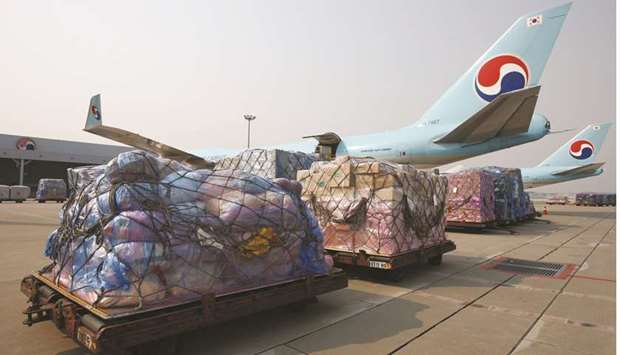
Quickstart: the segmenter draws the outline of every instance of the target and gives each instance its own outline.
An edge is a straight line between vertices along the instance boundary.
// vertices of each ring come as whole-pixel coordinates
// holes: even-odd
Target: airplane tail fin
[[[99,93],[91,98],[84,131],[124,144],[143,150],[171,159],[188,164],[196,168],[212,168],[214,163],[203,158],[154,140],[126,130],[114,127],[106,126],[102,124],[101,102]]]
[[[100,94],[91,97],[88,111],[86,124],[84,130],[88,130],[94,127],[101,126],[102,124],[101,102],[100,98]]]
[[[600,150],[609,130],[613,123],[605,123],[601,124],[593,124],[589,125],[557,150],[538,166],[565,166],[586,165],[594,162],[596,156]]]
[[[414,126],[425,126],[432,124],[449,125],[458,125],[480,110],[500,95],[511,91],[538,86],[544,68],[572,3],[568,3],[563,5],[542,11],[530,13],[519,18],[512,25],[430,108]]]

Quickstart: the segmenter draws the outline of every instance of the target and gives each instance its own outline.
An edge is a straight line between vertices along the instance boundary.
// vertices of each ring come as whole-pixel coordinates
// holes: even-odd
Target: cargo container
[[[575,203],[578,206],[615,206],[615,193],[586,193],[582,192],[576,194],[576,198]]]
[[[31,190],[28,186],[20,185],[12,185],[14,186],[10,186],[9,193],[9,200],[14,201],[18,203],[21,203],[25,201],[30,195]]]
[[[473,169],[447,175],[448,181],[448,187],[446,207],[447,221],[448,227],[483,228],[495,225],[495,219],[494,182],[492,174],[480,169]]]
[[[67,188],[64,179],[50,179],[46,178],[44,179],[40,179],[38,185],[35,198],[39,203],[43,203],[47,201],[51,201],[62,202],[66,200],[67,196]]]
[[[325,238],[325,251],[334,258],[336,264],[389,270],[391,274],[397,276],[402,268],[420,262],[428,262],[434,265],[440,264],[444,253],[454,250],[456,245],[445,237],[446,218],[445,214],[447,178],[439,175],[418,170],[411,166],[370,159],[340,157],[330,162],[315,162],[309,170],[298,171],[298,179],[303,185],[302,198],[317,217]]]
[[[6,185],[0,185],[0,203],[2,203],[2,201],[8,201],[10,198],[10,187]]]
[[[287,179],[267,179],[241,171],[197,169],[141,151],[124,152],[104,166],[70,171],[72,192],[59,214],[61,224],[48,237],[44,252],[52,262],[24,280],[23,288],[34,304],[28,312],[28,324],[39,318],[63,319],[56,323],[93,351],[108,347],[108,340],[125,347],[186,329],[276,306],[310,299],[324,292],[347,285],[339,271],[333,271],[333,261],[323,251],[323,236],[316,220],[300,198],[301,184]],[[38,300],[39,288],[44,296],[55,295],[53,300]],[[84,328],[75,321],[83,315]],[[173,330],[167,330],[172,325],[179,325]]]

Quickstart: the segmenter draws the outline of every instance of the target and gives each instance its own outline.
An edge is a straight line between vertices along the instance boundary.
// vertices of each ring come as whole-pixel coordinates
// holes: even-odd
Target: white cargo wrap
[[[0,185],[0,201],[9,200],[10,194],[9,192],[10,190],[9,186],[5,185]]]
[[[27,186],[21,185],[12,185],[14,186],[10,186],[9,195],[10,200],[17,201],[22,201],[26,200],[29,197],[31,189]]]

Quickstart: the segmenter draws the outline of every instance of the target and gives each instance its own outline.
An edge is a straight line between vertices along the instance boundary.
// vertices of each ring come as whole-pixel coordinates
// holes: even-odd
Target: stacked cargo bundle
[[[606,204],[610,206],[615,206],[616,204],[616,194],[614,193],[610,193],[606,195]]]
[[[447,219],[448,225],[474,225],[485,226],[495,221],[494,180],[491,174],[481,169],[472,169],[448,175],[447,212]]]
[[[284,179],[269,180],[239,171],[193,170],[177,162],[157,157],[141,151],[124,152],[103,167],[82,168],[70,172],[72,193],[61,214],[61,226],[49,236],[45,253],[53,262],[43,270],[44,276],[88,303],[101,308],[130,307],[137,309],[147,306],[180,302],[231,293],[329,272],[331,259],[324,256],[322,234],[318,223],[299,196],[300,183]]]
[[[22,203],[24,201],[30,196],[31,190],[29,186],[21,185],[13,185],[9,187],[9,199],[18,203]]]
[[[446,223],[445,212],[445,201],[447,185],[447,178],[417,170],[411,166],[368,159],[351,158],[344,156],[332,162],[315,162],[310,170],[298,172],[298,179],[303,185],[302,197],[314,211],[325,234],[325,248],[329,251],[339,251],[391,257],[444,244],[453,244],[446,240],[445,229]]]
[[[615,199],[616,197],[614,193],[585,193],[577,193],[575,202],[578,207],[582,205],[587,206],[606,206],[608,205],[615,206]]]
[[[36,198],[39,202],[43,202],[49,200],[60,201],[64,201],[67,197],[67,188],[64,180],[60,179],[40,179],[38,185],[36,194]]]
[[[296,179],[298,170],[304,170],[308,169],[316,159],[311,155],[300,152],[292,152],[276,149],[250,149],[244,151],[236,156],[225,158],[217,162],[214,170],[225,170],[232,169],[263,177],[272,179],[279,178]]]
[[[104,174],[107,165],[99,165],[97,166],[85,166],[67,169],[68,191],[70,195],[78,193],[89,184],[100,176]]]
[[[518,194],[518,198],[516,202],[516,212],[517,220],[519,221],[523,220],[527,218],[527,205],[528,201],[526,200],[526,196],[527,194],[523,191],[522,191]]]
[[[9,200],[10,198],[10,187],[6,185],[0,185],[0,203],[3,201]]]
[[[536,211],[533,203],[529,194],[524,192],[523,196],[524,206],[525,204],[524,211],[525,209],[524,215],[525,219],[532,219],[536,217]]]
[[[513,223],[520,219],[520,213],[522,214],[520,197],[523,192],[523,186],[520,169],[505,168],[493,166],[482,168],[493,176],[494,180],[495,189],[494,193],[496,222],[500,224],[508,224]]]

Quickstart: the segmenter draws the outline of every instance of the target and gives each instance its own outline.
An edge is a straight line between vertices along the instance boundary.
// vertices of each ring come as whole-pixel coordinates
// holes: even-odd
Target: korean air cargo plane
[[[595,162],[596,156],[600,150],[609,130],[613,123],[605,123],[589,125],[561,147],[536,167],[526,168],[521,169],[524,186],[526,188],[532,188],[574,180],[595,176],[602,174],[604,162]]]
[[[332,132],[306,136],[302,141],[267,148],[275,148],[319,154],[328,158],[345,155],[374,158],[413,164],[419,168],[429,168],[480,155],[537,140],[545,136],[550,131],[550,122],[542,115],[534,112],[540,89],[540,80],[545,66],[570,7],[570,3],[542,11],[530,13],[519,18],[509,28],[419,119],[408,126],[391,131],[355,136],[342,136]],[[209,149],[187,152],[121,129],[102,125],[101,97],[97,95],[91,98],[85,131],[109,138],[125,144],[156,153],[162,156],[186,162],[197,167],[208,166],[211,159],[237,153],[241,150]]]

